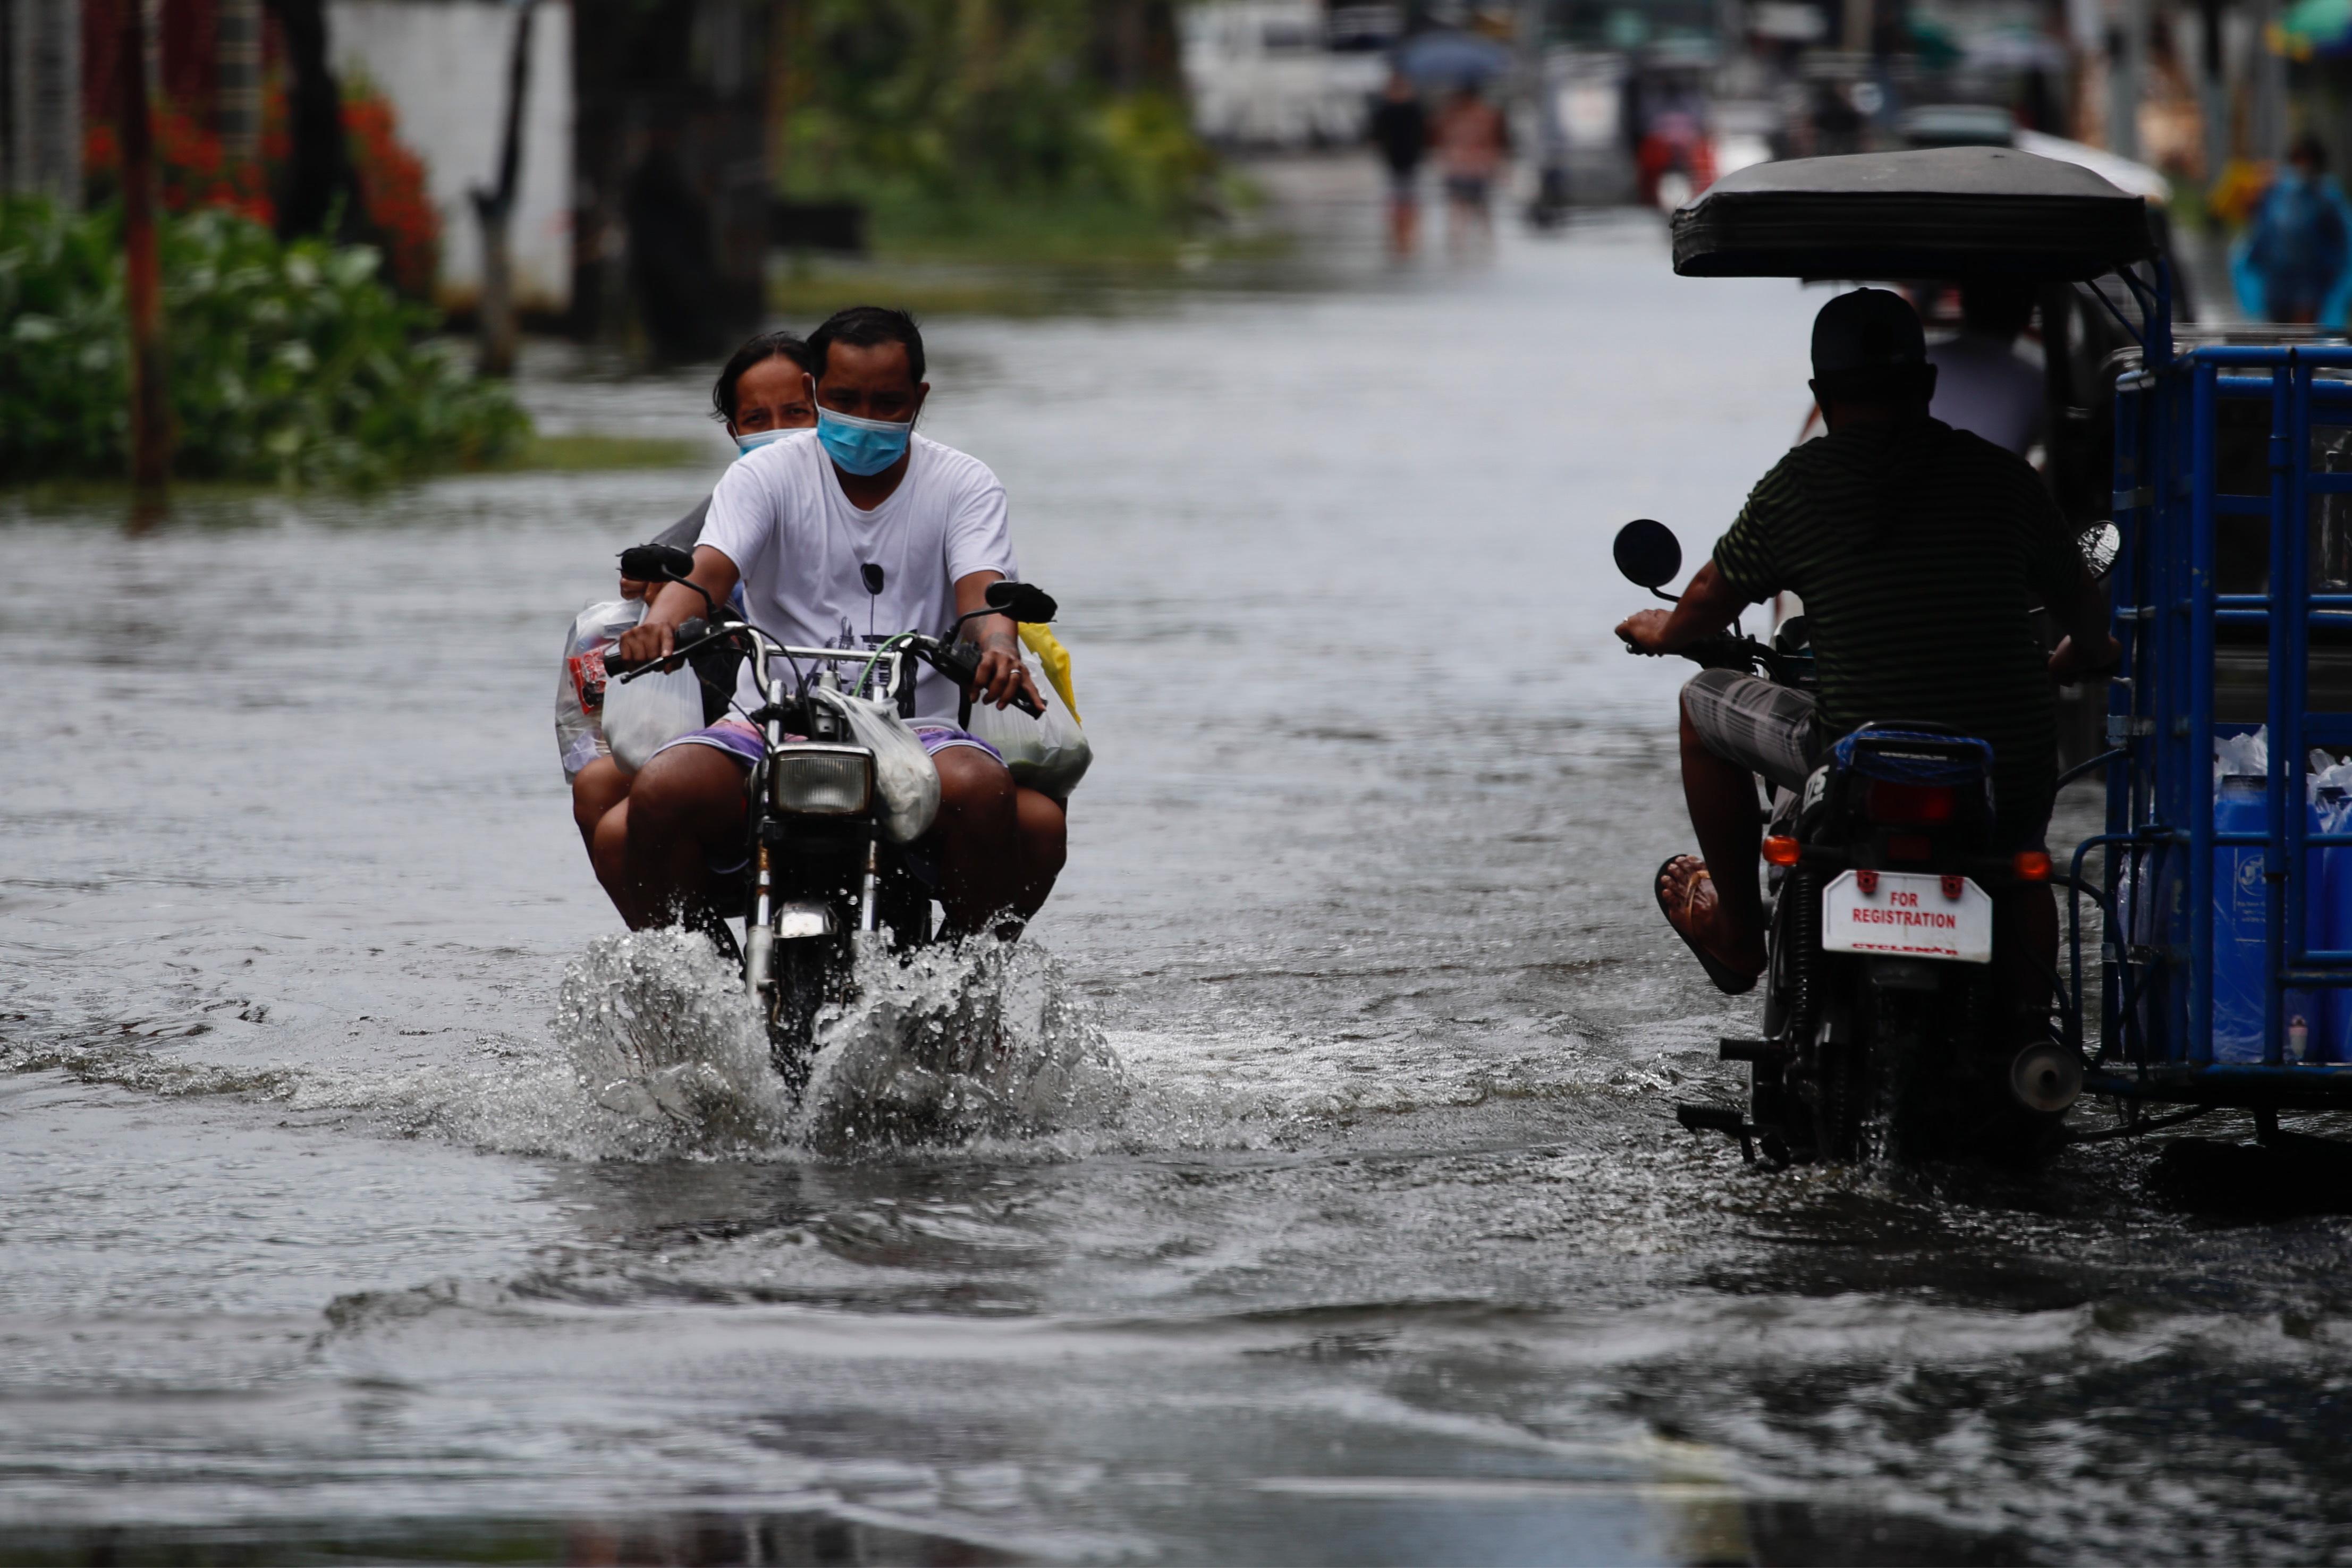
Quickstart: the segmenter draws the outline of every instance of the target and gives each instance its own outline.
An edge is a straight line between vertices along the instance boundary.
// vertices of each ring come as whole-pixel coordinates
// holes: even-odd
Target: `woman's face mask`
[[[877,475],[893,465],[907,453],[913,422],[898,423],[863,418],[818,408],[818,438],[833,462],[845,472],[862,477]]]
[[[780,428],[757,432],[740,434],[736,437],[740,454],[747,455],[757,448],[766,445],[794,433],[790,429]]]

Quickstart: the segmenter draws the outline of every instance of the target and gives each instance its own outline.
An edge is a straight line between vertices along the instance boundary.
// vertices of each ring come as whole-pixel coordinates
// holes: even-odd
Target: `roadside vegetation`
[[[1105,6],[1097,0],[815,0],[793,7],[787,58],[803,63],[786,75],[778,159],[783,195],[806,201],[856,200],[867,209],[872,256],[879,265],[1101,266],[1132,269],[1177,268],[1222,236],[1222,217],[1243,196],[1192,128],[1175,70],[1171,7]],[[1146,18],[1123,31],[1115,18],[1132,9]]]
[[[378,251],[306,238],[283,243],[259,223],[223,206],[164,215],[160,235],[168,367],[178,477],[362,488],[450,468],[499,465],[529,451],[531,423],[505,384],[477,378],[452,347],[428,340],[434,312],[400,298],[380,278]],[[0,472],[15,481],[117,477],[127,472],[129,355],[119,209],[70,214],[41,199],[0,202]]]

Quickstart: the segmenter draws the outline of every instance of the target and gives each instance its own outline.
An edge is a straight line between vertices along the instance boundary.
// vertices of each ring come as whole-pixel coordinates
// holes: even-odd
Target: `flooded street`
[[[1711,990],[1651,904],[1652,868],[1690,841],[1675,777],[1673,695],[1688,665],[1626,657],[1609,628],[1641,601],[1609,565],[1619,522],[1664,518],[1695,563],[1798,427],[1814,294],[1780,281],[1675,279],[1659,225],[1624,218],[1504,244],[1488,267],[1309,254],[1280,288],[1244,280],[1074,319],[935,322],[927,428],[1003,477],[1024,573],[1057,595],[1097,766],[1073,800],[1071,867],[1020,950],[895,977],[835,1030],[811,1107],[780,1103],[720,964],[677,938],[620,938],[571,824],[550,728],[557,653],[572,613],[611,590],[613,556],[691,506],[728,457],[701,375],[606,380],[551,353],[524,387],[543,427],[700,438],[700,469],[457,477],[375,498],[197,499],[145,538],[108,512],[0,506],[21,589],[0,605],[0,666],[11,672],[0,835],[0,1549],[5,1562],[406,1555],[438,1560],[1459,1563],[2336,1560],[2352,1556],[2352,1221],[2184,1218],[2150,1196],[2151,1148],[2091,1145],[2034,1181],[1759,1170],[1675,1125],[1676,1099],[1732,1097],[1715,1037],[1753,1031],[1754,1006]],[[1000,1028],[1015,1061],[963,1124],[908,1145],[875,1134],[917,1084],[895,1049],[906,1019]],[[643,1073],[614,1036],[616,1016],[667,1019],[692,1081]]]

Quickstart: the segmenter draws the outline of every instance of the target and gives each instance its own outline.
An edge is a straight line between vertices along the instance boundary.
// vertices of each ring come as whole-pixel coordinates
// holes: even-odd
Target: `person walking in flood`
[[[1491,246],[1493,235],[1490,207],[1492,186],[1509,153],[1508,128],[1500,110],[1486,101],[1475,85],[1464,83],[1438,116],[1433,137],[1446,193],[1449,216],[1449,244],[1459,253],[1475,240],[1482,246]]]
[[[1427,116],[1412,82],[1401,71],[1392,74],[1372,115],[1370,132],[1388,172],[1389,245],[1393,256],[1410,256],[1416,245],[1419,214],[1418,173],[1429,148],[1430,129]]]
[[[2231,275],[2244,309],[2258,320],[2343,328],[2352,298],[2352,205],[2326,170],[2326,152],[2315,137],[2306,133],[2293,145],[2287,164],[2263,197],[2252,225],[2232,253]]]

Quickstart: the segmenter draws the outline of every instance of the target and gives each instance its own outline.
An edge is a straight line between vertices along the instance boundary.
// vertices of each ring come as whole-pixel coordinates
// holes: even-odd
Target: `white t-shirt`
[[[1937,371],[1937,388],[1929,409],[1932,417],[1956,428],[1968,431],[2021,457],[2042,439],[2045,401],[2042,370],[2008,345],[1992,339],[1965,332],[1951,340],[1928,346],[1927,360]]]
[[[942,635],[956,618],[954,582],[984,570],[1017,578],[1018,568],[1008,537],[1006,492],[984,463],[919,434],[911,437],[908,467],[893,495],[869,512],[849,502],[814,431],[803,431],[756,449],[732,465],[715,488],[698,543],[721,550],[739,570],[748,620],[772,637],[797,646],[858,647],[869,628],[884,636],[907,630]],[[960,695],[944,676],[922,664],[916,689],[916,718],[954,721]],[[747,662],[737,696],[746,712],[756,709],[759,701]],[[868,596],[860,569],[871,562],[886,573],[883,592]],[[845,685],[858,672],[843,667]]]

